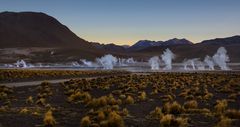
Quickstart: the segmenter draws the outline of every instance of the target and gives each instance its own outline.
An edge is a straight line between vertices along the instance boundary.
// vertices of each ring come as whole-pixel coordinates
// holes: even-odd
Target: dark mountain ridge
[[[87,59],[92,60],[105,54],[112,54],[119,57],[133,57],[140,60],[146,60],[154,55],[161,55],[164,49],[169,48],[177,55],[176,61],[180,62],[185,58],[194,58],[198,57],[202,58],[206,55],[213,55],[220,46],[224,46],[228,51],[231,61],[236,62],[240,62],[239,53],[240,55],[240,36],[236,36],[224,38],[219,38],[210,40],[206,40],[199,43],[194,44],[186,39],[178,39],[176,38],[165,41],[159,41],[141,40],[129,47],[127,46],[121,46],[113,44],[108,44],[92,43],[80,38],[76,35],[67,27],[54,18],[43,13],[39,12],[2,12],[0,15],[0,61],[7,62],[14,62],[19,59],[24,59],[29,61],[38,62],[44,61],[45,62],[57,62],[70,61],[82,59]],[[54,51],[53,55],[49,54]]]
[[[0,46],[1,48],[12,47],[77,47],[75,46],[82,47],[87,47],[91,46],[88,42],[82,39],[77,36],[70,30],[64,25],[54,18],[43,13],[37,12],[4,12],[0,13]]]

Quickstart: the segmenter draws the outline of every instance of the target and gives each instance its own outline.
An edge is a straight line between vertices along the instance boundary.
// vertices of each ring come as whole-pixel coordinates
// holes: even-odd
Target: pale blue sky
[[[40,1],[32,0],[0,0],[0,11],[32,11],[43,12],[56,18],[62,23],[69,27],[72,31],[85,40],[105,43],[128,44],[132,44],[139,40],[145,39],[154,40],[165,40],[173,38],[186,38],[194,42],[199,42],[206,39],[239,35],[240,31],[240,0],[38,0]]]

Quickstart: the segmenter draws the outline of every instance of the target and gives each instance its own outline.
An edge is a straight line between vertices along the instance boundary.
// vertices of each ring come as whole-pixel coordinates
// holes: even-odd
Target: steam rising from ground
[[[132,58],[126,58],[128,59],[122,58],[118,58],[118,65],[121,66],[127,66],[129,64],[133,64],[137,62]]]
[[[194,58],[192,59],[186,59],[183,61],[184,69],[185,70],[196,70],[196,68],[195,64],[197,60],[198,62],[199,58]],[[189,68],[190,65],[191,68]]]
[[[106,55],[100,58],[97,58],[96,60],[103,68],[104,69],[113,69],[114,65],[116,65],[117,61],[118,61],[116,57],[115,57],[110,54],[109,54],[107,55]]]
[[[99,58],[96,58],[96,61],[88,61],[85,59],[81,59],[78,61],[63,63],[35,63],[34,65],[29,63],[28,64],[23,60],[18,60],[16,63],[12,64],[4,64],[4,67],[11,68],[16,68],[14,67],[20,68],[41,67],[39,68],[46,67],[60,67],[60,68],[64,67],[85,68],[87,67],[96,69],[100,67],[100,68],[107,69],[113,69],[115,65],[115,67],[121,67],[125,66],[134,67],[132,68],[141,67],[137,69],[142,69],[142,65],[145,65],[145,62],[140,62],[136,61],[132,58],[117,58],[110,54],[105,55]],[[227,66],[227,62],[229,62],[229,56],[227,55],[227,51],[224,47],[220,47],[217,51],[212,57],[208,55],[206,55],[202,62],[200,58],[184,59],[184,60],[181,64],[183,65],[183,69],[186,70],[215,70],[215,66],[217,66],[222,70],[229,70],[231,69]],[[148,61],[148,63],[151,67],[151,70],[160,70],[160,65],[164,64],[166,66],[161,70],[171,70],[173,69],[172,65],[172,61],[175,57],[174,53],[171,50],[167,49],[163,52],[163,54],[159,56],[155,56],[151,57]]]
[[[162,59],[165,64],[165,67],[162,69],[167,70],[171,70],[172,68],[172,61],[175,57],[175,56],[172,52],[172,51],[167,48],[163,53],[161,56]]]
[[[216,65],[220,67],[221,70],[229,70],[229,67],[228,67],[226,62],[229,62],[229,58],[227,54],[227,50],[223,47],[220,47],[217,51],[213,56],[213,57],[208,56],[208,55],[205,57],[203,62],[198,58],[188,59],[190,60],[184,60],[183,64],[184,66],[184,70],[205,70],[205,65],[206,65],[209,67],[206,69],[211,70],[215,70],[214,66]],[[191,66],[191,68],[188,68],[188,66]]]
[[[214,70],[214,62],[212,58],[213,57],[211,57],[207,55],[204,60],[204,61],[208,66],[209,71],[210,70]]]
[[[159,70],[160,68],[160,60],[158,56],[154,56],[150,58],[148,62],[150,65],[151,66],[151,70]]]
[[[171,70],[172,68],[172,61],[175,57],[175,56],[172,52],[171,50],[167,49],[166,49],[161,56],[163,63],[164,61],[165,67],[164,66],[163,70]],[[160,65],[161,61],[158,56],[155,56],[151,57],[148,61],[148,62],[150,65],[152,70],[158,70],[160,69]]]
[[[16,67],[21,68],[19,67],[23,68],[27,68],[27,65],[25,61],[23,60],[19,60],[15,63]]]
[[[83,64],[84,66],[91,67],[93,66],[93,63],[90,61],[85,60],[87,59],[80,59],[80,60]]]
[[[229,66],[228,68],[226,61],[227,62],[231,61],[229,60],[229,56],[227,55],[227,51],[224,47],[220,47],[214,55],[213,58],[214,62],[222,69],[220,70],[229,70]]]

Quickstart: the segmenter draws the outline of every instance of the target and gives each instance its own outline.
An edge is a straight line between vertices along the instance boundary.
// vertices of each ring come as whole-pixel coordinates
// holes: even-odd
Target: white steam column
[[[97,58],[96,60],[102,67],[103,65],[103,69],[113,69],[113,67],[117,62],[118,61],[116,57],[115,57],[110,54],[109,54],[107,55],[106,55],[100,58]]]
[[[158,56],[155,56],[151,57],[148,61],[149,65],[150,63],[151,69],[152,70],[159,70],[160,69],[159,65],[160,67],[160,60]]]
[[[19,60],[15,63],[16,67],[21,68],[27,68],[28,67],[25,61],[23,60]]]
[[[172,59],[176,58],[175,57],[175,56],[172,52],[172,51],[167,48],[163,53],[161,56],[162,59],[165,64],[164,70],[171,70],[172,68]]]
[[[87,61],[86,59],[80,59],[80,60],[83,64],[85,66],[89,67],[93,67],[93,65],[91,61]]]
[[[213,58],[214,62],[222,69],[220,70],[229,70],[229,66],[228,68],[226,61],[227,62],[231,61],[229,60],[229,56],[227,55],[227,51],[224,47],[220,47],[214,55]]]
[[[204,60],[204,61],[208,66],[209,71],[210,70],[214,70],[214,63],[213,59],[209,56],[207,55]]]

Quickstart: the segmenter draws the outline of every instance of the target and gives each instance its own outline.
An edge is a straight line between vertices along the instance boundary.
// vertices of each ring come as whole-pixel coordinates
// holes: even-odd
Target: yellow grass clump
[[[86,116],[81,119],[80,127],[89,127],[91,125],[91,121],[89,116]]]
[[[56,123],[55,119],[52,114],[52,112],[53,111],[49,110],[45,113],[43,121],[45,126],[51,127],[55,125],[56,125]]]

